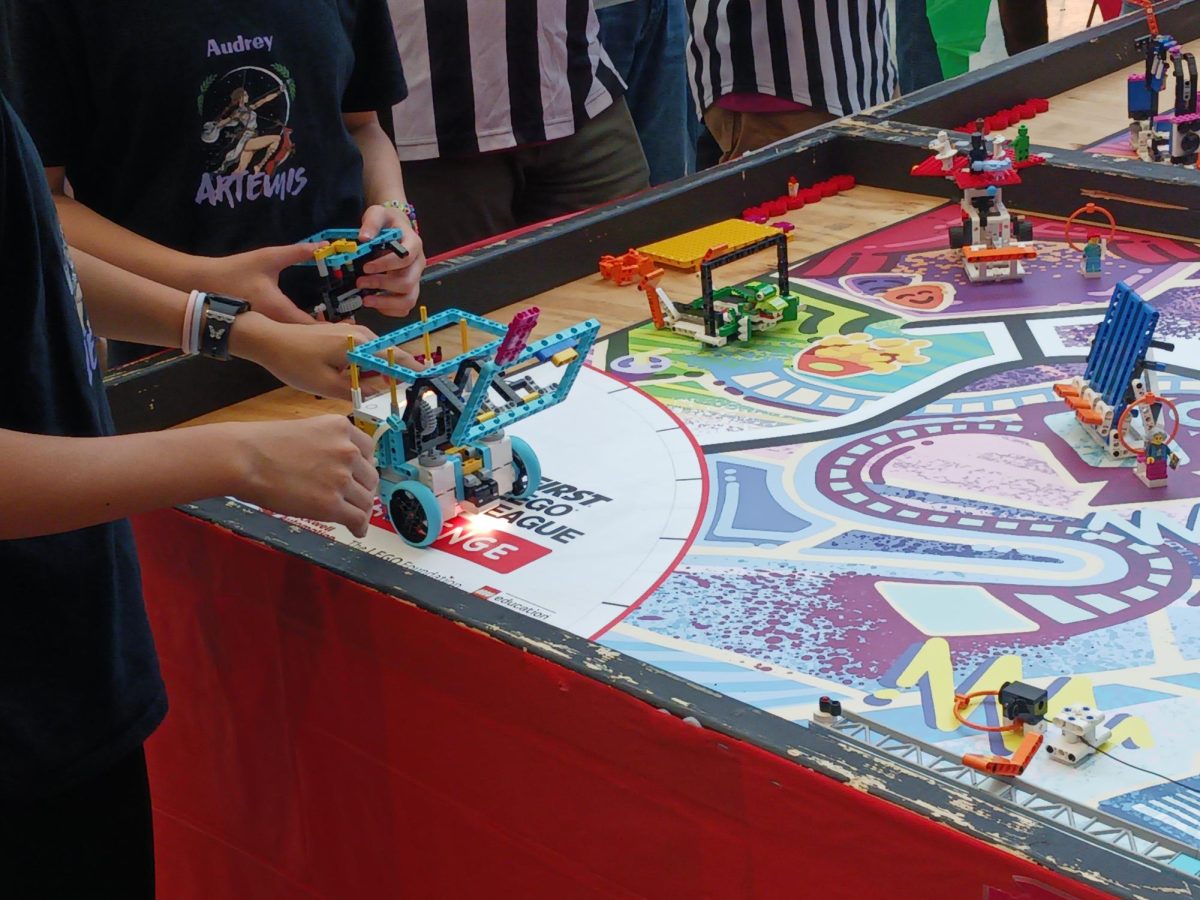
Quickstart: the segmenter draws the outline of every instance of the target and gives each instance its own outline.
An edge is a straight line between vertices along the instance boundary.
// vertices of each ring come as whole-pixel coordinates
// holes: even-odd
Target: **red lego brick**
[[[830,197],[835,196],[838,192],[837,187],[833,184],[832,180],[824,180],[814,185],[814,188],[817,189],[822,197]]]
[[[803,208],[804,204],[804,199],[798,192],[796,196],[788,198],[787,208],[790,210],[797,210]]]
[[[807,204],[817,203],[822,199],[822,195],[819,189],[814,187],[812,188],[806,188],[801,190],[801,194],[803,201]]]
[[[784,215],[787,211],[787,197],[783,197],[771,201],[766,204],[764,211],[768,217],[775,217]]]
[[[836,186],[839,192],[850,190],[856,186],[856,181],[854,175],[845,174],[834,176],[832,180]]]
[[[1050,107],[1049,101],[1047,99],[1039,98],[1034,98],[1029,101],[1033,106],[1035,113],[1043,113],[1048,111]]]

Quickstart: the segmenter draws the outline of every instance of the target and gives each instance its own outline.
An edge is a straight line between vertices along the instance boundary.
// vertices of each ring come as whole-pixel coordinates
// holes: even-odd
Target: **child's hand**
[[[235,495],[279,513],[344,524],[359,539],[366,535],[378,482],[378,473],[374,465],[372,440],[344,416],[326,415],[299,420],[233,424],[229,434],[235,438],[230,457],[236,461],[238,474]]]
[[[363,296],[364,305],[390,316],[405,316],[412,310],[419,296],[420,280],[426,262],[420,237],[414,230],[406,214],[401,209],[375,205],[364,211],[359,241],[374,239],[384,228],[401,228],[403,233],[403,246],[409,252],[403,257],[390,253],[364,264],[363,269],[366,274],[356,281],[358,288],[379,290],[383,293]]]
[[[347,323],[311,323],[305,326],[271,321],[250,311],[238,317],[231,338],[231,351],[236,355],[259,364],[291,387],[326,398],[349,399],[351,389],[347,353],[349,336],[353,336],[357,344],[372,340],[377,336],[367,328]],[[418,370],[424,369],[410,354],[396,348],[395,359],[399,365]],[[369,373],[363,373],[363,387],[369,387],[372,379]]]
[[[296,244],[270,247],[211,259],[209,274],[201,288],[229,294],[249,301],[255,311],[277,321],[311,325],[315,320],[279,289],[279,275],[282,270],[299,263],[311,260],[314,251],[322,245],[314,243]]]

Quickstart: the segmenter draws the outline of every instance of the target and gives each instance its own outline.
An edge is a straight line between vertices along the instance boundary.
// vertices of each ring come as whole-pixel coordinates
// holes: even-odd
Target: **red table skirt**
[[[148,604],[170,696],[171,713],[148,747],[154,802],[160,897],[217,899],[390,898],[403,896],[873,898],[1089,898],[1105,896],[1065,877],[743,742],[687,724],[615,688],[306,562],[175,510],[143,516],[136,523]]]

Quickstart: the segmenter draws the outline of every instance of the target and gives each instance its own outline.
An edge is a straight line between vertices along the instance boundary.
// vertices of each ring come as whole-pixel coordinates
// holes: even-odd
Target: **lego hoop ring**
[[[963,695],[955,694],[953,712],[956,719],[961,725],[975,730],[994,733],[1001,733],[1015,731],[1022,727],[1020,723],[1014,722],[1008,725],[994,726],[981,725],[971,722],[962,714],[973,699],[985,697],[999,697],[999,690],[979,690]]]
[[[1071,228],[1076,218],[1082,214],[1101,214],[1108,220],[1110,228],[1107,240],[1111,241],[1115,238],[1116,224],[1114,216],[1107,209],[1092,202],[1090,202],[1075,210],[1068,218],[1064,227],[1065,236],[1069,247],[1075,251],[1083,250],[1071,240]]]
[[[1180,420],[1176,405],[1169,399],[1148,393],[1134,401],[1126,407],[1118,421],[1118,438],[1122,446],[1131,453],[1136,454],[1143,452],[1145,448],[1145,438],[1142,447],[1136,447],[1130,444],[1125,438],[1127,418],[1131,410],[1140,405],[1149,405],[1153,403],[1160,403],[1170,410],[1174,420],[1174,424],[1166,443],[1174,443],[1180,426]]]

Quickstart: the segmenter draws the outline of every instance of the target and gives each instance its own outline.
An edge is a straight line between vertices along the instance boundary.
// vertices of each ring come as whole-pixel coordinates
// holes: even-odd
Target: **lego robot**
[[[536,492],[541,478],[539,459],[526,441],[506,433],[505,428],[563,401],[569,393],[599,331],[599,323],[593,318],[532,343],[528,338],[539,316],[536,306],[521,311],[508,326],[460,310],[450,309],[349,350],[354,402],[353,422],[375,440],[376,465],[380,473],[379,497],[395,532],[412,547],[426,547],[438,538],[446,521],[461,513],[483,512],[504,498],[522,500]],[[398,365],[389,357],[395,347],[456,323],[464,330],[464,351],[418,371]],[[390,382],[391,392],[364,402],[357,381],[360,371],[381,373]],[[465,346],[466,325],[495,337],[472,350]],[[540,363],[561,370],[556,383],[539,384],[546,374]],[[398,383],[406,383],[404,405],[399,402]]]

